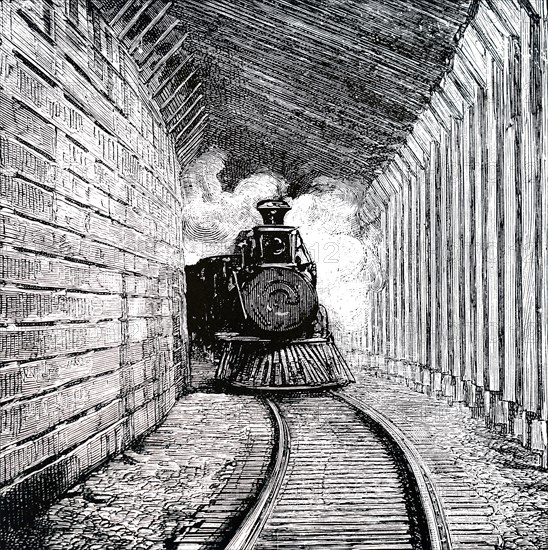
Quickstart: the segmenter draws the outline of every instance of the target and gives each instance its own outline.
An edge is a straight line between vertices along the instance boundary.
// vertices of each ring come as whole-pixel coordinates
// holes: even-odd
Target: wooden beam
[[[134,0],[127,0],[126,2],[113,18],[109,24],[110,27],[114,27],[114,26],[126,13],[134,3]]]
[[[139,70],[141,71],[143,70],[153,54],[154,54],[157,48],[167,37],[180,23],[179,19],[173,21],[155,41],[151,46],[150,50],[140,62]]]
[[[418,285],[419,257],[418,240],[418,220],[417,189],[420,170],[418,170],[416,174],[412,176],[410,181],[409,200],[410,204],[409,211],[408,229],[409,237],[409,245],[410,281],[409,288],[410,300],[409,304],[410,316],[408,323],[410,331],[409,335],[411,344],[409,354],[410,361],[418,362],[419,336],[419,306],[420,302],[419,298]]]
[[[179,92],[190,79],[195,75],[196,71],[192,70],[186,78],[184,78],[182,82],[176,86],[175,90],[171,92],[169,96],[160,104],[160,109],[164,109],[176,96]],[[200,83],[191,91],[191,96],[198,89],[203,85]]]
[[[148,24],[136,36],[132,41],[129,46],[129,54],[133,53],[138,47],[139,43],[150,30],[166,15],[169,10],[173,5],[173,2],[168,2]]]
[[[392,194],[391,193],[392,186],[388,181],[386,174],[384,172],[378,176],[373,185],[374,185],[375,190],[378,190],[381,197],[384,197],[384,202],[387,204]]]
[[[157,98],[163,91],[169,83],[173,81],[173,80],[186,64],[193,57],[192,54],[188,54],[179,64],[174,70],[169,78],[166,78],[156,89],[153,94],[153,98]]]
[[[480,5],[477,17],[471,21],[470,25],[479,38],[481,44],[484,46],[494,62],[501,68],[503,67],[503,59],[501,53],[503,49],[503,37],[498,29],[493,25],[491,23],[488,16],[488,11],[485,7]]]
[[[401,325],[401,346],[399,357],[403,359],[410,360],[411,344],[412,336],[410,323],[411,287],[410,264],[414,261],[410,253],[410,236],[409,232],[410,220],[410,184],[412,176],[408,171],[402,179],[401,204],[401,218],[399,218],[399,222],[401,237],[400,275],[401,283],[400,303]]]
[[[403,193],[401,191],[395,194],[396,208],[395,226],[396,234],[396,335],[396,357],[398,361],[398,373],[401,374],[399,370],[399,361],[405,357],[405,297],[404,293],[405,289],[404,280],[404,247],[403,230],[404,226],[403,219]],[[406,185],[403,181],[402,187]]]
[[[486,84],[485,49],[481,45],[481,39],[472,27],[468,27],[465,37],[460,46],[456,51],[455,55],[462,60],[462,65],[473,77],[480,87],[485,88]]]
[[[539,132],[543,137],[542,142],[543,148],[540,181],[545,183],[541,186],[541,216],[540,225],[541,229],[540,240],[540,263],[541,267],[540,278],[540,287],[541,291],[540,300],[541,354],[540,361],[541,367],[540,394],[540,414],[543,421],[548,421],[548,186],[545,182],[548,182],[548,115],[548,87],[545,82],[548,77],[548,59],[543,54],[541,67],[544,78],[542,97],[542,125]],[[540,51],[544,52],[548,51],[548,27],[544,24]],[[544,467],[548,469],[548,448],[544,453]],[[548,6],[545,6],[545,19],[548,15]]]
[[[188,36],[188,33],[185,33],[172,47],[160,60],[155,63],[155,65],[151,68],[151,72],[149,76],[145,79],[145,84],[147,84],[154,78],[156,74],[160,69],[177,51],[182,45]]]
[[[199,101],[203,98],[203,94],[199,94],[189,107],[185,111],[174,124],[169,127],[169,132],[173,132],[173,131],[185,118],[188,114]],[[165,124],[170,124],[174,118],[176,116],[180,113],[187,104],[189,100],[194,96],[191,94],[185,98],[185,99],[172,115],[168,119]]]
[[[194,127],[190,133],[186,137],[186,141],[182,143],[179,148],[176,143],[175,147],[177,154],[183,153],[184,155],[186,149],[197,137],[201,137],[203,133],[203,126],[199,125]]]
[[[177,135],[175,139],[175,141],[177,141],[183,136],[186,131],[198,117],[204,110],[205,108],[206,107],[202,106],[191,119],[188,123]],[[205,120],[207,117],[207,113],[205,113],[197,124],[198,125],[202,124]]]
[[[385,283],[379,294],[378,309],[379,328],[378,332],[377,353],[386,355],[386,349],[387,333],[388,329],[386,313],[387,295],[388,281],[386,281],[388,277],[387,241],[388,237],[387,228],[387,207],[381,211],[380,220],[380,224],[382,236],[382,242],[380,248],[380,260],[381,270],[385,279]]]
[[[415,132],[412,132],[409,136],[407,142],[407,146],[409,150],[412,154],[414,160],[417,166],[417,172],[424,169],[425,167],[424,157],[426,152],[416,138]]]
[[[153,3],[158,0],[146,0],[143,4],[124,27],[119,35],[119,39],[122,41],[131,29],[138,21],[143,14]]]
[[[194,157],[201,146],[201,140],[196,137],[189,146],[184,154],[182,152],[179,157],[182,164],[185,165],[192,161],[193,157]]]

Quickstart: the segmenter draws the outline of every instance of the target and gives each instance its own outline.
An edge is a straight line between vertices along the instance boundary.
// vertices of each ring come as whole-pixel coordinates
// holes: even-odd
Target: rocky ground
[[[261,485],[271,455],[272,443],[271,424],[264,406],[254,397],[195,392],[182,398],[158,430],[93,474],[26,528],[0,535],[0,548],[8,550],[191,550],[223,547],[222,540],[230,535]],[[438,457],[452,468],[434,470],[443,492],[446,472],[459,470],[464,474],[456,486],[482,500],[499,537],[499,550],[548,550],[548,472],[538,469],[535,457],[515,440],[487,429],[482,419],[473,419],[467,409],[418,393],[395,381],[380,377],[365,366],[357,370],[357,382],[347,389],[379,409],[411,437],[423,453]],[[195,373],[194,386],[208,387],[213,371],[205,362]],[[468,548],[476,550],[472,541]]]
[[[18,531],[4,534],[0,547],[9,550],[159,550],[219,547],[219,542],[228,535],[260,487],[271,455],[272,441],[271,424],[264,406],[253,397],[197,393],[183,397],[176,405],[160,428],[135,447],[119,456],[96,472],[30,525]],[[252,478],[247,484],[241,481],[242,476]]]
[[[410,434],[415,442],[427,441],[432,453],[449,459],[465,473],[465,480],[475,494],[483,498],[490,511],[489,518],[501,536],[500,550],[548,550],[548,472],[537,467],[537,457],[510,436],[497,433],[486,427],[483,419],[472,418],[469,410],[459,405],[451,406],[441,400],[418,393],[395,381],[377,376],[364,368],[357,374],[357,384],[350,390],[370,399],[371,404],[378,407],[402,429]]]

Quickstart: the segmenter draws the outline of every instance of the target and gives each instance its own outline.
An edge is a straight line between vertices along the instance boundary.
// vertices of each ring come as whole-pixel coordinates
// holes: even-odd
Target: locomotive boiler
[[[329,330],[326,309],[319,304],[316,289],[316,265],[308,252],[297,228],[284,225],[284,217],[290,206],[284,200],[265,200],[256,204],[264,223],[242,233],[237,237],[232,254],[205,258],[186,268],[188,320],[193,346],[203,346],[213,350],[217,363],[216,378],[231,385],[259,389],[305,389],[345,385],[354,379]]]

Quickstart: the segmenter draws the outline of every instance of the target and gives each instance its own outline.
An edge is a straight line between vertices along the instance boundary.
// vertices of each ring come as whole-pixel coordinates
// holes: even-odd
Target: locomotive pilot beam
[[[258,203],[257,208],[263,217],[263,225],[241,232],[236,241],[233,254],[204,258],[195,265],[186,267],[189,329],[195,345],[213,349],[218,363],[216,378],[233,386],[267,390],[324,388],[344,385],[354,380],[345,360],[337,348],[329,331],[325,308],[319,304],[316,289],[316,267],[305,246],[297,228],[284,225],[284,215],[291,208],[284,200],[266,200]]]

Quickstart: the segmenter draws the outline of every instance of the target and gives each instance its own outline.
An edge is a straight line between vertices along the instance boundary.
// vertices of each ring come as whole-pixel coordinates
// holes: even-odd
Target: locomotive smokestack
[[[259,202],[256,207],[262,216],[264,225],[283,225],[285,215],[291,208],[287,202],[279,199],[267,199]]]

